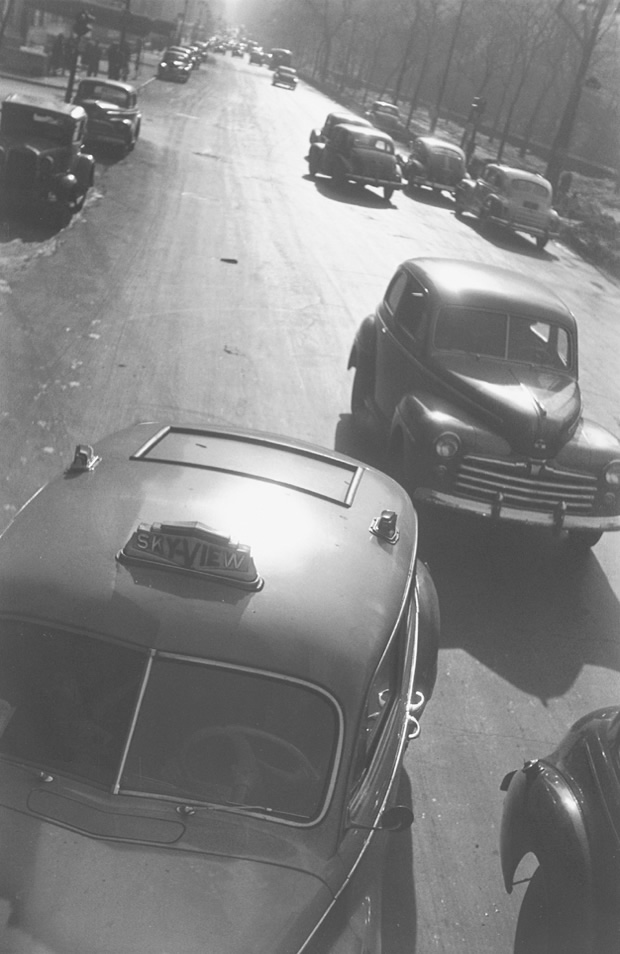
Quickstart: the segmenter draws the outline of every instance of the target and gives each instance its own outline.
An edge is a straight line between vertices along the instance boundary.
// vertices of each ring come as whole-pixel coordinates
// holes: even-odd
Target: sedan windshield
[[[557,370],[570,370],[572,366],[572,344],[566,329],[552,323],[500,312],[462,307],[450,307],[442,309],[435,326],[434,343],[437,350],[488,356],[509,361],[516,361]]]
[[[0,626],[0,755],[88,781],[116,793],[147,794],[170,799],[239,807],[304,823],[319,815],[328,791],[339,732],[339,716],[330,697],[304,683],[267,674],[169,654],[150,653],[80,635],[13,621],[3,621]]]

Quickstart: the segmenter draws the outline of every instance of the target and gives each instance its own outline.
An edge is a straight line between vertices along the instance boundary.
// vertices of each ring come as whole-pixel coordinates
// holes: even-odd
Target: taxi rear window
[[[269,442],[180,428],[166,428],[133,456],[133,459],[183,465],[243,475],[288,486],[345,505],[350,505],[356,484],[362,472],[355,464],[338,460],[309,451],[286,447]]]
[[[164,653],[151,653],[88,636],[24,622],[0,621],[0,756],[36,765],[47,772],[60,772],[111,791],[227,807],[303,825],[319,818],[330,792],[342,721],[333,699],[320,689],[290,678]]]

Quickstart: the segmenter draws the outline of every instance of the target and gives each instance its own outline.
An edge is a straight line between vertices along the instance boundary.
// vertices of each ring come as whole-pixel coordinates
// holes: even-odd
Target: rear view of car
[[[295,90],[298,81],[297,77],[296,70],[290,67],[281,66],[276,68],[273,74],[272,83],[273,86],[279,86],[294,90]]]

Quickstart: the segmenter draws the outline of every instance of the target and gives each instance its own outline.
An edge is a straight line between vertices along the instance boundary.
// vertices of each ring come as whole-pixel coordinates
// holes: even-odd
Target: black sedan
[[[620,707],[609,707],[591,713],[575,723],[555,751],[546,757],[527,761],[523,768],[506,776],[501,787],[506,791],[501,830],[501,863],[506,890],[512,892],[518,865],[527,854],[533,853],[541,865],[531,884],[532,889],[539,877],[545,917],[538,930],[544,950],[552,954],[616,954],[620,949]]]
[[[190,77],[193,67],[193,63],[189,54],[178,50],[167,50],[164,55],[158,66],[157,78],[161,80],[168,80],[183,83],[187,83]]]
[[[568,533],[568,540],[581,549],[593,546],[604,531],[620,531],[620,441],[601,426],[584,418],[578,378],[577,321],[566,305],[550,289],[511,270],[455,260],[429,258],[406,261],[398,268],[374,314],[364,320],[354,340],[348,364],[355,369],[352,397],[353,420],[367,422],[369,413],[387,438],[390,467],[420,506],[470,515],[491,523],[504,522]]]

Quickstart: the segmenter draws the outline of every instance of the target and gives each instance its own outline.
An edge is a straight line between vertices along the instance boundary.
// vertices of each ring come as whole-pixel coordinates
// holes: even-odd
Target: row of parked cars
[[[171,45],[164,51],[157,70],[157,79],[183,83],[188,83],[193,70],[198,68],[206,59],[209,47],[207,41],[188,45]]]
[[[578,327],[574,314],[554,292],[516,271],[460,260],[425,258],[403,262],[395,272],[376,311],[362,322],[351,347],[348,366],[354,370],[350,409],[357,429],[374,437],[385,455],[386,469],[406,488],[418,511],[430,517],[441,514],[542,529],[564,538],[576,554],[589,550],[605,532],[620,531],[620,440],[585,415],[578,380]],[[500,856],[506,890],[511,893],[521,860],[532,852],[538,861],[544,915],[539,940],[546,954],[616,954],[620,947],[620,707],[611,705],[579,719],[554,751],[505,776],[500,788],[507,792],[501,828]],[[373,126],[370,118],[332,112],[321,127],[310,132],[309,175],[328,174],[335,181],[381,186],[387,199],[395,188],[429,189],[453,196],[457,217],[466,213],[534,236],[540,250],[558,229],[550,184],[541,176],[491,161],[476,180],[468,176],[461,148],[434,136],[419,136],[412,144],[408,158],[399,160],[389,135]]]
[[[465,153],[459,145],[432,135],[419,135],[410,144],[409,155],[405,158],[397,152],[393,136],[404,129],[397,106],[377,101],[364,117],[342,112],[330,113],[322,128],[312,131],[307,158],[310,176],[328,175],[338,184],[350,183],[380,187],[387,202],[396,190],[430,189],[437,194],[446,193],[454,198],[456,216],[473,215],[483,224],[492,224],[531,235],[540,251],[559,231],[559,217],[553,206],[553,192],[550,183],[541,175],[495,162],[487,162],[476,179],[468,174]]]
[[[0,180],[3,201],[20,209],[48,207],[59,218],[59,224],[65,224],[75,212],[81,209],[94,182],[95,160],[85,146],[103,146],[119,150],[123,153],[131,151],[139,138],[142,118],[138,105],[136,88],[124,82],[92,77],[79,80],[72,103],[65,104],[46,94],[11,94],[3,100],[0,121]]]

